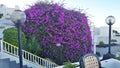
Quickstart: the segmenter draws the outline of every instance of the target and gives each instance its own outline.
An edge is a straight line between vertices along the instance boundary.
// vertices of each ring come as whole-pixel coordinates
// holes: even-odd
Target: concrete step
[[[9,67],[10,63],[10,59],[0,59],[0,68],[10,68],[10,65]]]
[[[16,61],[10,61],[10,59],[6,58],[8,59],[0,59],[0,68],[20,68],[19,64],[20,65],[18,62],[17,64]],[[24,65],[23,68],[33,68],[31,67],[26,66],[28,65]]]
[[[27,65],[24,65],[23,68],[28,68]]]
[[[10,68],[17,68],[17,65],[15,61],[10,61]]]

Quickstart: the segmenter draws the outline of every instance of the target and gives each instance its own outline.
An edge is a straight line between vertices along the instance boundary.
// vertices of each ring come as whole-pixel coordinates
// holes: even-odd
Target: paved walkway
[[[112,58],[107,60],[101,61],[101,66],[107,68],[120,68],[120,61]],[[63,65],[61,66],[55,68],[63,68],[65,66]],[[77,63],[72,63],[75,64],[79,65],[79,62],[75,62]],[[75,67],[78,68],[80,67]]]

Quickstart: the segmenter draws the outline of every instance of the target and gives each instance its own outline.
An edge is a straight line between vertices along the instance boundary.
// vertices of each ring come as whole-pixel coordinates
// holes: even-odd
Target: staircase
[[[17,64],[16,61],[10,61],[10,59],[8,58],[4,59],[0,59],[0,67],[3,68],[19,68],[20,67],[18,62]],[[23,68],[33,68],[31,67],[26,66],[28,65],[24,65]]]
[[[9,43],[2,40],[0,40],[0,68],[19,68],[19,58],[18,51],[18,47],[15,46]],[[23,62],[23,68],[53,68],[59,66],[53,62],[50,61],[40,57],[29,52],[24,50],[22,50]]]

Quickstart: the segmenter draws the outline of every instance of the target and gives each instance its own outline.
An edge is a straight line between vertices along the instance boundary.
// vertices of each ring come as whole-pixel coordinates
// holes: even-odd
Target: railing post
[[[1,37],[0,39],[0,51],[2,54],[3,50],[3,41]]]
[[[2,58],[3,52],[3,41],[1,37],[0,39],[0,60]]]

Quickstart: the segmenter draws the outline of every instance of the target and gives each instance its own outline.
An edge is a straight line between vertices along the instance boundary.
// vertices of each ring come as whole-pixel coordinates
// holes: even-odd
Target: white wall
[[[15,9],[16,8],[7,8],[5,5],[1,4],[0,5],[0,13],[3,14],[2,18],[0,18],[0,26],[6,27],[4,28],[0,28],[0,38],[3,38],[3,30],[7,28],[15,26],[14,25],[14,23],[10,20],[10,16]],[[7,18],[7,19],[6,20],[6,18]]]
[[[109,27],[101,27],[97,28],[95,27],[93,32],[92,33],[93,35],[91,36],[95,36],[91,38],[93,38],[93,43],[95,40],[97,41],[93,44],[97,44],[98,45],[100,41],[102,41],[106,44],[108,44],[108,41],[109,37],[108,39],[109,35]],[[111,39],[116,39],[118,41],[115,43],[120,44],[120,37],[116,36],[114,32],[113,34],[113,31],[114,29],[117,30],[119,29],[117,27],[117,29],[116,28],[112,28],[111,31]]]

